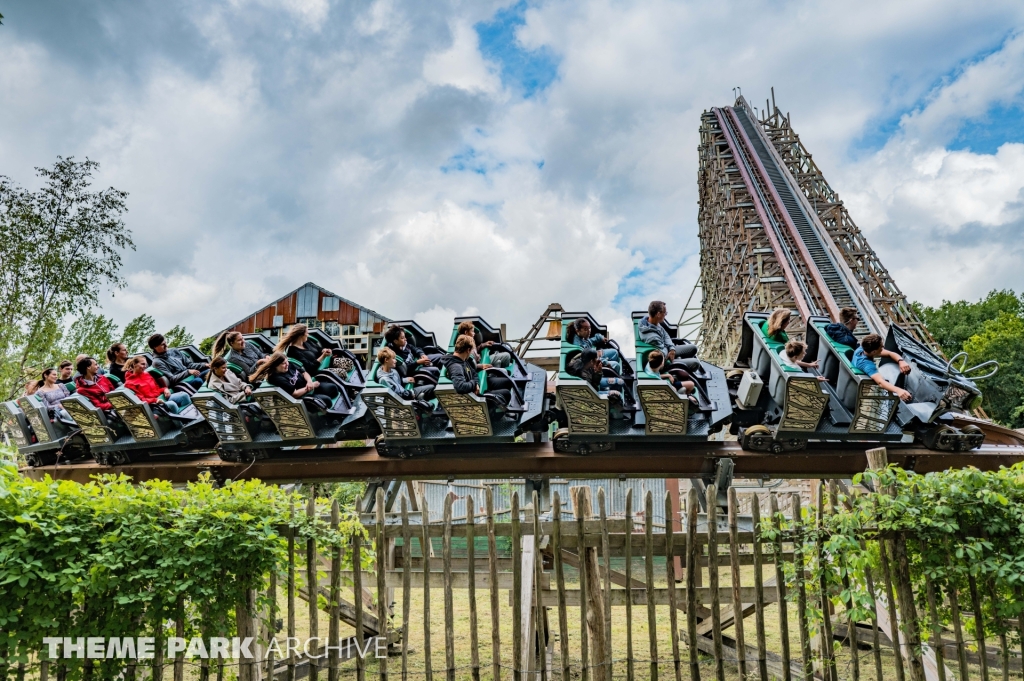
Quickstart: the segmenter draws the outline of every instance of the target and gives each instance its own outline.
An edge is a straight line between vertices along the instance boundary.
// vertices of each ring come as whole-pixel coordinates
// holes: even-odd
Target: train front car
[[[26,395],[17,399],[0,404],[3,424],[10,440],[24,457],[28,465],[34,467],[80,461],[91,457],[89,442],[73,420],[54,409],[49,409],[37,395]]]
[[[379,361],[373,363],[364,397],[382,432],[375,441],[380,456],[405,458],[430,453],[438,446],[498,443],[539,440],[547,427],[548,401],[545,396],[547,376],[543,369],[523,361],[504,340],[500,331],[479,317],[460,317],[455,320],[447,352],[438,346],[434,335],[411,321],[394,322],[405,330],[409,342],[434,359],[440,370],[437,375],[414,373],[412,387],[434,386],[433,391],[406,399],[396,394],[378,381]],[[453,354],[459,324],[470,322],[479,345],[480,364],[493,364],[477,372],[480,393],[459,394],[448,376],[443,357]],[[509,397],[494,395],[491,386],[499,384],[507,387]]]
[[[807,320],[803,362],[817,362],[818,368],[802,368],[782,359],[785,345],[769,338],[764,328],[768,313],[745,313],[741,345],[731,386],[736,405],[731,431],[746,450],[778,453],[803,449],[809,441],[922,442],[926,447],[948,451],[964,451],[981,445],[984,436],[975,426],[959,430],[947,422],[981,398],[976,385],[894,325],[889,331],[886,348],[903,357],[911,366],[910,374],[902,374],[896,361],[884,356],[879,361],[879,372],[889,382],[912,393],[912,401],[904,403],[853,364],[853,349],[830,338],[826,331],[830,319],[814,315]]]
[[[879,370],[886,380],[909,391],[914,399],[909,403],[902,403],[896,420],[908,431],[912,429],[918,440],[928,448],[943,451],[967,451],[981,446],[985,439],[985,433],[978,426],[971,424],[958,428],[953,424],[957,417],[967,415],[982,403],[982,392],[975,382],[994,376],[999,367],[997,362],[989,361],[967,368],[968,355],[962,351],[949,360],[942,358],[894,324],[888,331],[884,348],[899,355],[911,366],[910,374],[902,375],[894,362],[884,357],[879,364]]]
[[[664,443],[705,441],[710,434],[720,431],[730,418],[731,406],[724,373],[720,368],[693,357],[678,360],[664,368],[664,373],[693,384],[693,395],[686,395],[658,373],[652,374],[645,370],[649,355],[655,348],[641,339],[639,325],[646,312],[633,313],[634,338],[636,346],[636,360],[625,360],[616,341],[608,339],[607,330],[586,312],[562,314],[562,338],[556,388],[559,407],[564,415],[564,427],[554,434],[554,447],[561,452],[583,454],[610,450],[618,443]],[[595,386],[583,377],[576,361],[584,349],[576,338],[580,320],[586,320],[590,328],[589,340],[601,336],[595,345],[598,350],[615,350],[603,368],[602,375],[612,383]],[[672,339],[682,345],[686,341],[677,338],[677,329],[672,325],[663,322],[663,327]],[[615,379],[622,379],[622,385],[615,385]]]
[[[310,329],[307,345],[321,349],[330,349],[332,354],[322,360],[319,372],[311,378],[322,383],[329,382],[339,388],[337,396],[328,405],[324,399],[296,398],[265,382],[255,387],[251,399],[233,403],[219,392],[204,387],[192,397],[193,402],[203,415],[217,437],[217,453],[224,461],[241,462],[302,455],[310,447],[321,447],[345,440],[365,439],[378,433],[374,420],[369,418],[361,393],[366,384],[366,376],[355,355],[342,347],[338,341],[319,329]],[[248,334],[243,337],[267,356],[274,351],[274,344],[263,334]],[[239,366],[232,363],[228,353],[228,368],[244,380],[248,380]]]

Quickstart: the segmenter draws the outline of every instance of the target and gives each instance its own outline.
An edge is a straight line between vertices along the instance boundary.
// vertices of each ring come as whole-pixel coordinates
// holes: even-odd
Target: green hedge
[[[37,482],[22,477],[12,467],[0,466],[0,657],[9,662],[25,661],[42,650],[45,636],[165,636],[169,620],[185,619],[187,636],[234,636],[234,612],[249,590],[265,591],[268,575],[287,561],[286,527],[294,527],[300,538],[315,536],[320,546],[338,545],[362,529],[355,518],[347,515],[336,533],[325,521],[305,518],[307,500],[258,481],[231,482],[220,488],[206,478],[181,490],[159,480],[135,485],[125,476],[105,476],[85,485],[48,478]],[[112,676],[117,670],[98,669],[99,677]],[[366,566],[373,560],[372,551],[367,551]]]

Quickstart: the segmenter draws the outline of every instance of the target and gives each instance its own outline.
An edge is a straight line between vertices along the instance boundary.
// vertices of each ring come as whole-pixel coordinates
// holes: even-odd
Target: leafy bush
[[[235,611],[252,589],[264,592],[269,574],[287,562],[286,527],[295,528],[300,539],[315,537],[320,547],[339,546],[362,528],[354,517],[346,514],[337,532],[318,517],[309,521],[304,513],[306,500],[259,481],[238,481],[217,488],[208,478],[178,490],[165,481],[150,481],[135,486],[125,476],[107,476],[85,485],[47,478],[38,482],[21,477],[12,467],[0,466],[0,655],[17,662],[40,650],[44,636],[159,636],[169,619],[185,619],[187,636],[232,636]],[[102,661],[100,676],[116,676],[118,660]],[[366,567],[373,563],[372,551],[366,551]]]

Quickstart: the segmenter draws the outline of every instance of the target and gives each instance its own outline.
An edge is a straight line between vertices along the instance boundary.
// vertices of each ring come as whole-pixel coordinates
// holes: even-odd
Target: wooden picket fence
[[[398,512],[385,513],[383,491],[378,492],[374,513],[363,520],[376,551],[371,569],[340,570],[344,550],[358,566],[367,548],[357,535],[346,548],[322,557],[311,540],[304,546],[290,539],[284,611],[265,612],[265,635],[281,618],[279,640],[303,633],[319,637],[327,617],[326,647],[318,649],[319,659],[297,653],[239,674],[245,679],[272,677],[285,681],[303,678],[405,680],[506,679],[510,681],[645,679],[784,679],[938,681],[988,680],[994,669],[1020,679],[1021,655],[1011,651],[1005,634],[996,649],[965,635],[956,593],[940,594],[929,588],[930,617],[916,614],[907,566],[897,544],[880,541],[881,575],[866,574],[868,590],[875,595],[869,621],[860,622],[821,596],[823,585],[808,584],[802,569],[809,545],[795,541],[807,523],[820,523],[836,493],[835,483],[817,488],[810,515],[802,516],[799,494],[785,499],[788,513],[781,513],[779,496],[752,494],[742,502],[749,515],[740,515],[738,494],[729,488],[725,513],[712,503],[700,514],[697,493],[691,490],[682,510],[674,507],[671,493],[657,500],[645,494],[642,523],[607,517],[601,490],[594,504],[588,488],[576,488],[568,501],[553,495],[547,509],[535,492],[525,505],[514,494],[510,522],[496,522],[492,495],[486,491],[480,516],[474,499],[467,499],[464,523],[452,522],[452,496],[446,498],[442,522],[431,524],[427,507],[412,510],[403,496]],[[935,598],[949,601],[957,614],[950,633],[935,625]],[[755,531],[763,522],[790,528],[768,543]],[[654,503],[664,504],[664,517],[678,520],[654,531]],[[367,659],[353,653],[357,649],[389,649],[389,656]],[[809,621],[808,597],[820,598],[817,622]],[[319,584],[319,602],[298,582]],[[971,593],[973,617],[981,617],[978,593]],[[306,617],[299,616],[295,598],[306,599]],[[270,584],[271,601],[279,604],[276,577]],[[628,495],[625,518],[634,518],[632,495]],[[717,491],[710,486],[706,498],[714,501]]]

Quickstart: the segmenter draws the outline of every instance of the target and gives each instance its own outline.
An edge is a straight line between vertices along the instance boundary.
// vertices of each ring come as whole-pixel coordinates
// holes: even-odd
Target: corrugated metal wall
[[[521,507],[530,502],[525,497],[525,483],[521,480],[459,480],[451,483],[428,481],[421,482],[432,522],[440,522],[443,517],[443,507],[445,498],[450,490],[455,496],[452,512],[454,522],[465,522],[467,497],[473,496],[476,516],[481,517],[485,514],[485,490],[488,486],[493,490],[495,511],[498,520],[506,520],[511,506],[511,496],[514,491],[519,493]],[[627,490],[632,490],[634,519],[641,522],[645,496],[649,490],[653,498],[653,516],[655,525],[663,525],[665,518],[664,509],[665,479],[620,479],[592,480],[552,479],[550,483],[552,496],[557,491],[563,506],[563,518],[573,518],[570,500],[570,488],[580,486],[590,486],[596,511],[598,489],[603,489],[608,517],[623,518],[625,513],[625,502]],[[404,485],[401,494],[407,494]]]

